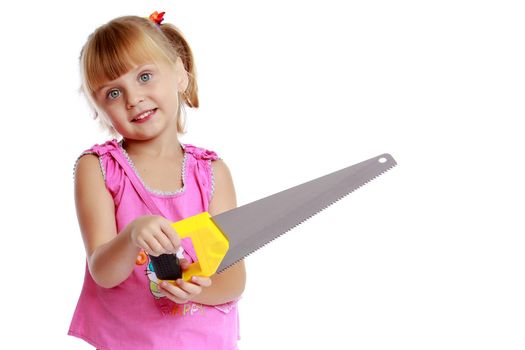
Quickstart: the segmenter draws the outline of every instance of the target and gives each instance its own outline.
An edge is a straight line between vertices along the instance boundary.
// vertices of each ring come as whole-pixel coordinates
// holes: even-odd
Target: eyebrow
[[[94,92],[98,94],[99,93],[104,89],[110,85],[111,84],[105,84],[107,85],[103,85],[98,88],[98,89]]]
[[[126,74],[132,71],[140,71],[149,66],[154,66],[154,64],[152,63],[146,63],[132,69],[126,73],[124,74]],[[102,90],[114,84],[110,83],[109,83],[101,86],[95,91],[96,94],[100,93]],[[115,79],[116,80],[119,78]]]

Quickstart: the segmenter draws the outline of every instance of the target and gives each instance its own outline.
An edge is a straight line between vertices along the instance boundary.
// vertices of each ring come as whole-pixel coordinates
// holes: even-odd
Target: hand
[[[193,276],[190,282],[187,282],[181,279],[174,281],[169,282],[167,281],[160,281],[159,286],[162,293],[169,299],[174,302],[179,304],[183,304],[191,300],[202,292],[203,287],[209,287],[212,283],[210,277],[205,277]]]
[[[150,255],[154,256],[158,256],[162,254],[175,254],[178,250],[181,244],[179,236],[173,228],[170,221],[160,216],[142,216],[130,223],[130,238],[135,245],[141,248]]]

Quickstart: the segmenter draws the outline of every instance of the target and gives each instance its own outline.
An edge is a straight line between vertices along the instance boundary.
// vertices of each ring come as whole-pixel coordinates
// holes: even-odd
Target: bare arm
[[[141,248],[151,255],[157,256],[166,253],[175,253],[180,245],[180,239],[167,219],[157,216],[142,216],[129,223],[118,235],[115,221],[114,200],[106,188],[101,172],[98,157],[91,155],[86,155],[79,160],[75,174],[75,198],[78,219],[86,251],[89,270],[96,283],[103,287],[110,288],[116,286],[128,278],[134,268],[137,256]]]
[[[78,220],[86,251],[89,270],[95,282],[101,286],[108,288],[118,285],[129,276],[134,267],[136,258],[140,249],[134,245],[130,238],[129,230],[117,235],[113,198],[106,188],[103,179],[98,158],[94,155],[85,155],[78,161],[75,176],[75,200]]]
[[[233,300],[239,297],[244,291],[246,281],[246,277],[244,261],[240,261],[220,274],[217,274],[211,277],[212,282],[211,286],[207,288],[203,288],[202,293],[193,298],[193,301],[208,305],[219,305]],[[209,209],[209,213],[213,216],[237,207],[235,190],[230,172],[225,163],[221,160],[212,162],[215,181],[215,191]]]

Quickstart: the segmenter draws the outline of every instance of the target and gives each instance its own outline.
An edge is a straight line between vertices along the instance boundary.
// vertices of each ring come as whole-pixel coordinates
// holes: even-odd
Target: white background
[[[189,112],[188,134],[181,141],[215,150],[231,167],[240,205],[388,151],[396,158],[398,166],[246,260],[249,281],[241,303],[241,349],[513,349],[525,349],[524,217],[525,179],[523,126],[525,82],[525,13],[520,1],[263,1],[90,1],[79,2],[29,1],[1,5],[1,105],[1,217],[2,259],[0,312],[2,345],[11,344],[8,348],[89,349],[82,341],[65,335],[82,285],[85,254],[74,211],[72,169],[79,152],[108,138],[94,123],[78,90],[78,56],[85,39],[98,26],[115,17],[130,14],[148,16],[153,10],[166,11],[166,20],[182,28],[195,53],[202,108]]]

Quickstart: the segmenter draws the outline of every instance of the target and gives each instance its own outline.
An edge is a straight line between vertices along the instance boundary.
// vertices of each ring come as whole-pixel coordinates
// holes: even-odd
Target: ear
[[[175,71],[177,79],[177,87],[179,92],[183,93],[185,92],[187,88],[189,83],[189,79],[188,74],[185,69],[181,58],[177,57],[175,64]]]

